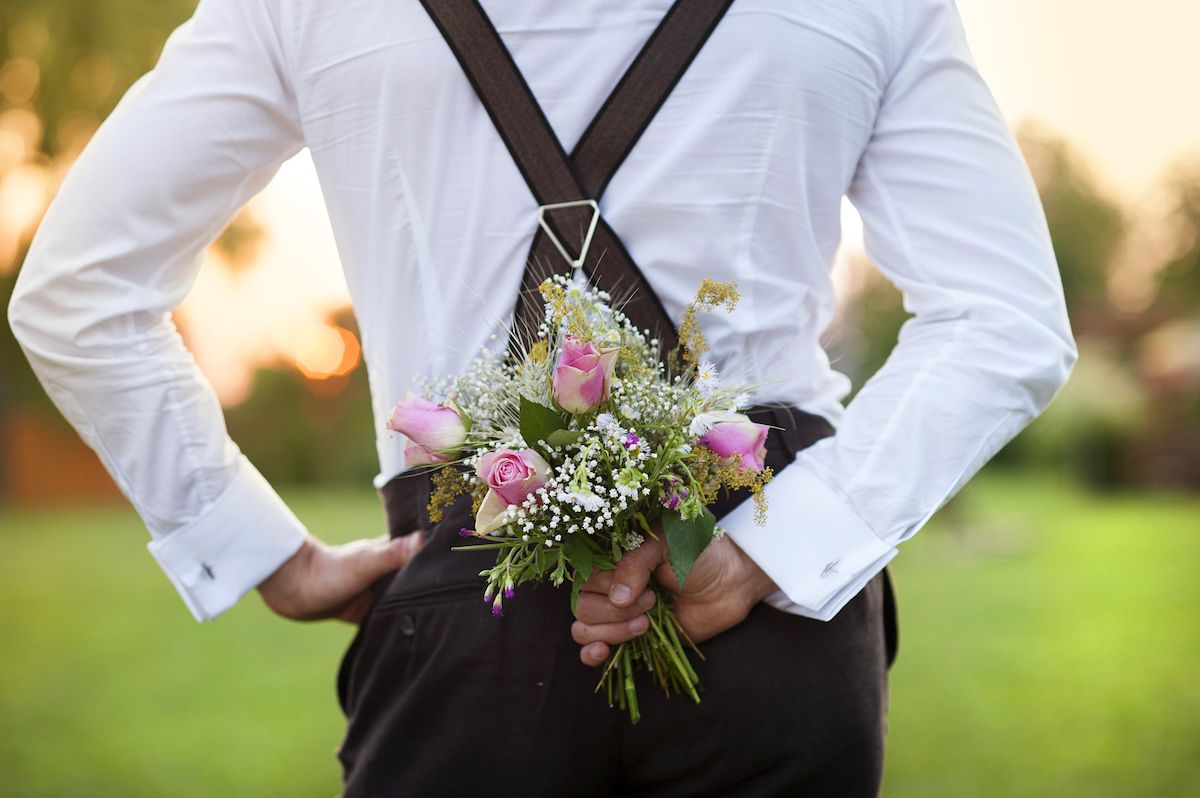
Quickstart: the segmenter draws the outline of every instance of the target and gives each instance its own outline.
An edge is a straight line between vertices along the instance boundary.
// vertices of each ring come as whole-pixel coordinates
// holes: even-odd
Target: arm
[[[836,434],[806,449],[766,487],[770,509],[765,527],[755,525],[750,501],[721,520],[735,545],[710,546],[695,566],[732,574],[730,591],[713,591],[705,613],[721,618],[725,628],[741,620],[753,602],[763,599],[780,610],[829,621],[979,468],[1045,408],[1065,382],[1077,357],[1045,218],[1031,176],[1014,139],[973,62],[953,0],[904,0],[900,4],[895,60],[872,135],[848,193],[864,220],[867,250],[879,268],[900,290],[911,313],[888,360],[847,407]],[[631,596],[581,602],[577,637],[585,664],[599,664],[610,644],[634,636],[627,626],[643,610],[633,602],[666,554],[657,549],[642,556],[623,558],[614,577],[588,587],[603,594],[614,581],[634,588]]]
[[[198,621],[217,617],[286,562],[305,562],[332,551],[319,546],[228,436],[216,395],[184,346],[170,316],[195,279],[206,248],[240,208],[304,142],[273,0],[201,0],[193,17],[170,34],[156,67],[132,86],[72,166],[36,234],[20,274],[8,311],[12,329],[49,396],[99,457],[149,527],[149,549]],[[306,604],[281,599],[276,604],[300,607],[309,616],[317,611]]]
[[[898,61],[885,91],[873,134],[848,193],[864,221],[866,249],[883,274],[903,292],[905,307],[911,314],[889,359],[848,406],[836,435],[807,449],[769,485],[771,508],[766,528],[755,528],[748,507],[738,508],[724,523],[733,539],[782,588],[766,599],[777,608],[825,620],[830,619],[965,482],[1048,405],[1066,380],[1077,357],[1052,246],[1035,186],[1015,141],[972,60],[953,0],[910,0],[900,4]]]

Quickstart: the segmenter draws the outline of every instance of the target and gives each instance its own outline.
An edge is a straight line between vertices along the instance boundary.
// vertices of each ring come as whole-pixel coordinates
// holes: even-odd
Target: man
[[[771,513],[764,528],[735,512],[677,600],[692,632],[733,656],[756,655],[765,671],[746,673],[746,695],[711,688],[702,703],[720,729],[692,723],[678,700],[677,742],[719,732],[726,751],[646,764],[651,744],[573,740],[565,715],[521,744],[559,746],[567,762],[528,765],[577,773],[592,758],[605,765],[569,792],[580,794],[873,794],[881,770],[882,667],[840,682],[836,700],[812,703],[863,657],[883,663],[874,610],[855,613],[895,553],[964,482],[1050,402],[1077,358],[1044,217],[1020,152],[972,62],[953,0],[864,0],[802,4],[737,0],[616,173],[600,207],[675,320],[703,277],[737,280],[743,300],[735,313],[704,319],[716,362],[739,364],[760,387],[758,402],[780,401],[827,419],[838,431],[802,451],[769,486]],[[363,620],[374,606],[373,586],[420,566],[419,534],[328,547],[304,528],[227,436],[215,397],[176,335],[168,314],[186,294],[207,244],[286,159],[307,145],[315,161],[361,330],[379,436],[379,489],[405,470],[402,438],[383,432],[387,412],[418,375],[452,375],[503,326],[534,231],[536,204],[467,79],[420,3],[389,0],[318,4],[280,0],[201,0],[195,16],[172,34],[155,69],[132,87],[71,169],[33,242],[8,313],[12,327],[50,396],[98,454],[148,524],[151,550],[198,621],[217,617],[253,587],[285,618]],[[575,141],[670,5],[666,0],[503,3],[491,0],[487,10],[563,144]],[[563,794],[553,778],[540,788],[505,780],[503,763],[532,754],[495,729],[504,716],[456,702],[454,686],[434,682],[438,711],[460,720],[451,728],[416,729],[410,716],[371,726],[365,755],[343,758],[352,794],[443,794],[489,784],[494,794]],[[844,194],[863,215],[868,251],[913,312],[889,361],[844,409],[848,380],[832,369],[818,342],[835,309],[830,278]],[[664,551],[651,544],[593,583],[579,618],[545,634],[573,636],[582,668],[603,662],[611,646],[642,632],[640,598]],[[406,690],[376,670],[371,712],[392,713],[388,695]],[[431,775],[388,771],[402,748],[417,750]],[[350,742],[369,721],[351,712]],[[751,621],[774,630],[738,637]]]

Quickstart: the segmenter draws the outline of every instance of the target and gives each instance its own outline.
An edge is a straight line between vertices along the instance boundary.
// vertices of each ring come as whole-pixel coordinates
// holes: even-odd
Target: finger
[[[609,646],[602,642],[597,642],[585,646],[581,649],[580,656],[582,662],[589,667],[596,667],[602,664],[608,658],[610,651]]]
[[[638,601],[627,607],[616,607],[610,602],[605,594],[593,592],[580,594],[576,617],[585,623],[592,624],[626,622],[649,610],[657,600],[653,590],[646,590],[639,596]]]
[[[665,547],[660,540],[648,540],[635,549],[624,553],[618,562],[614,574],[613,581],[608,594],[610,601],[618,606],[626,606],[632,603],[645,589],[653,572],[665,559]]]
[[[640,615],[631,621],[605,624],[588,624],[581,621],[575,621],[572,625],[572,637],[575,642],[585,646],[590,643],[601,642],[612,644],[619,644],[632,639],[644,633],[648,627],[649,621],[648,616]]]
[[[611,587],[613,580],[614,572],[610,570],[597,571],[581,586],[581,592],[592,592],[607,595]]]

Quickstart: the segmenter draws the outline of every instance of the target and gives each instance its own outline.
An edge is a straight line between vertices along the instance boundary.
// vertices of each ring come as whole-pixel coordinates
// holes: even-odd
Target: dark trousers
[[[888,668],[895,642],[894,612],[886,572],[877,576],[829,622],[820,622],[758,604],[743,623],[700,645],[706,660],[693,659],[704,689],[699,706],[684,696],[665,697],[646,680],[638,687],[643,720],[636,726],[594,688],[601,672],[583,665],[570,632],[569,590],[545,583],[520,587],[501,618],[491,617],[479,572],[494,563],[494,551],[453,552],[460,528],[471,525],[469,501],[464,496],[442,522],[426,529],[426,543],[405,567],[375,583],[376,600],[342,660],[337,691],[349,724],[338,754],[344,770],[345,796],[656,796],[877,796],[882,774]],[[409,533],[428,494],[428,480],[398,478],[383,489],[392,535]]]

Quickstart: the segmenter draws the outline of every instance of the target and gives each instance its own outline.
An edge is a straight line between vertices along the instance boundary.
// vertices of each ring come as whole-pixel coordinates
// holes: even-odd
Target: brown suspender
[[[539,205],[599,199],[610,180],[734,0],[676,0],[568,156],[487,15],[476,0],[420,0],[465,71]],[[664,356],[677,346],[678,335],[663,305],[613,230],[601,216],[580,267],[592,282],[615,296],[633,293],[622,309],[639,328],[650,330],[661,343]],[[789,453],[775,470],[786,466],[800,449],[835,431],[825,418],[790,407],[769,406],[746,411],[754,421],[775,426],[768,438],[768,448],[781,447]],[[514,313],[514,329],[533,334],[540,323],[544,307],[536,289],[547,276],[562,270],[561,253],[540,226],[535,234]],[[585,247],[586,231],[592,221],[592,208],[576,206],[547,212],[546,221],[573,261]],[[898,638],[895,607],[889,575],[884,569],[884,613],[887,665],[895,659]],[[720,518],[748,496],[743,490],[737,496],[725,494],[712,509]],[[404,515],[398,480],[387,486],[398,499],[388,509],[389,518]],[[419,513],[428,497],[426,492],[413,512]]]
[[[539,205],[586,200],[598,200],[611,179],[724,14],[733,0],[676,0],[568,156],[496,30],[477,0],[421,0],[466,73]],[[600,216],[581,267],[592,283],[616,296],[631,295],[623,310],[636,325],[659,339],[664,356],[678,345],[677,332],[660,300],[610,225]],[[537,288],[546,277],[563,270],[563,255],[540,226],[535,234],[514,312],[514,329],[527,335],[536,332],[544,310]],[[592,207],[578,206],[546,210],[546,222],[574,260],[584,248],[585,234],[592,220]]]

